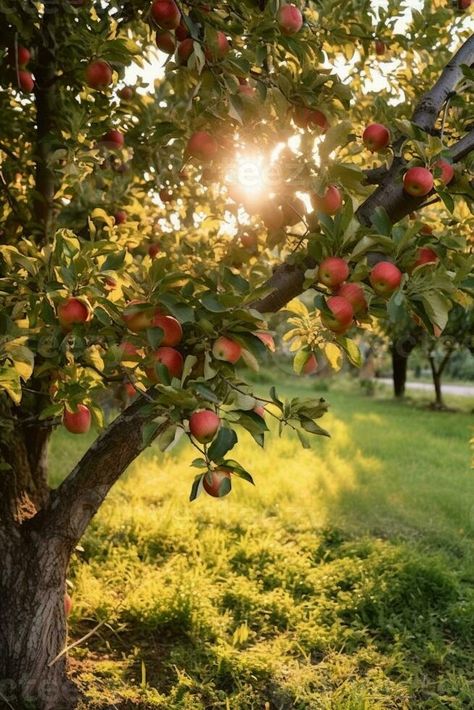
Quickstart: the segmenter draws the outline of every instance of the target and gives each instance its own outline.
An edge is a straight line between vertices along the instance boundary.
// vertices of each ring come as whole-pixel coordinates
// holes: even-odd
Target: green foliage
[[[134,386],[143,394],[143,409],[153,422],[144,431],[144,445],[160,431],[161,449],[175,445],[193,411],[211,404],[225,421],[218,440],[201,453],[209,468],[225,459],[242,427],[263,447],[266,427],[253,409],[257,403],[245,376],[268,357],[257,334],[269,325],[254,305],[269,292],[268,279],[281,261],[305,267],[305,286],[313,291],[313,302],[292,301],[285,340],[295,354],[294,369],[301,374],[312,355],[338,369],[344,358],[357,367],[360,363],[356,329],[371,330],[377,317],[395,324],[416,317],[430,334],[445,327],[454,304],[466,306],[472,297],[472,263],[465,247],[473,226],[470,157],[457,167],[454,184],[443,186],[436,160],[449,155],[449,146],[469,129],[468,71],[433,136],[411,122],[416,98],[435,81],[452,50],[468,37],[469,21],[440,2],[430,3],[428,23],[420,13],[391,0],[384,9],[366,2],[341,6],[333,0],[305,3],[303,28],[291,37],[282,32],[277,19],[281,2],[227,1],[209,11],[197,1],[180,6],[193,49],[186,61],[179,53],[164,59],[155,49],[156,29],[148,2],[75,3],[49,0],[42,4],[6,3],[0,10],[4,43],[0,89],[0,177],[4,199],[0,207],[0,381],[2,402],[14,417],[36,417],[56,426],[64,409],[86,403],[100,424],[105,391],[112,384]],[[418,219],[393,225],[383,205],[359,223],[357,209],[373,188],[364,181],[367,168],[389,164],[393,157],[433,168],[438,201],[427,214],[435,229],[429,236]],[[362,283],[369,310],[357,316],[347,333],[335,334],[323,325],[332,291],[318,281],[318,263],[329,255],[347,260],[353,281]],[[308,446],[306,434],[327,435],[315,420],[325,412],[321,404],[270,398],[269,415],[298,430],[303,446]],[[166,334],[151,321],[157,309],[177,318],[184,331],[178,348],[184,360],[183,373],[174,376],[158,356]],[[389,300],[376,295],[369,282],[373,257],[395,261],[404,274],[400,287]],[[377,119],[391,127],[393,152],[369,156],[360,139],[364,126]],[[344,204],[334,217],[309,208],[311,198],[335,184]],[[240,370],[214,356],[212,344],[223,335],[241,346]],[[28,68],[36,78],[36,91],[30,94],[19,87],[18,45],[30,48]],[[86,68],[96,59],[109,64],[113,80],[103,88],[90,87],[86,79]],[[72,296],[88,315],[69,329],[60,322],[60,306]],[[269,173],[262,191],[259,172],[255,191],[238,180],[242,161]],[[211,143],[211,153],[190,150],[189,139],[204,131]],[[437,264],[414,264],[421,246],[435,249]],[[123,319],[123,312],[150,320],[139,332]],[[376,58],[375,39],[386,43],[388,57]],[[324,124],[305,124],[305,116],[318,110]],[[384,90],[373,90],[370,79],[385,74]],[[230,49],[218,56],[219,32],[227,38]],[[125,357],[119,346],[125,340],[136,352]]]

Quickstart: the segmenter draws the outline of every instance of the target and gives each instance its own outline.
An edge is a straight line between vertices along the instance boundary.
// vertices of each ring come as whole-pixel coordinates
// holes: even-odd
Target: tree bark
[[[435,407],[439,409],[444,408],[444,403],[442,395],[441,378],[441,372],[437,369],[434,357],[430,356],[429,358],[430,366],[432,374],[432,378],[435,391]]]
[[[66,645],[66,620],[64,606],[65,580],[69,556],[61,538],[48,538],[16,528],[0,531],[0,553],[2,561],[0,575],[0,700],[14,708],[40,708],[44,710],[70,710],[75,707],[78,692],[66,676],[66,655],[62,656],[57,662],[50,664]]]
[[[394,396],[400,399],[404,397],[405,393],[406,380],[407,376],[408,355],[400,354],[395,347],[392,346],[392,368],[393,386]]]

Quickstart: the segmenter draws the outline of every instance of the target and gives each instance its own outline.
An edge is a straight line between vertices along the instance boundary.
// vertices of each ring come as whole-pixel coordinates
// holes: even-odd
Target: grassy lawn
[[[194,454],[188,445],[164,457],[151,447],[116,487],[82,543],[70,573],[73,589],[72,638],[78,639],[101,621],[105,622],[91,638],[72,651],[72,671],[89,695],[83,708],[149,708],[203,710],[362,710],[474,708],[474,489],[468,441],[474,424],[466,412],[437,413],[379,398],[367,398],[344,385],[323,395],[331,402],[331,413],[323,422],[333,435],[330,440],[315,439],[312,450],[303,450],[291,434],[268,439],[266,450],[258,450],[244,434],[235,456],[255,474],[256,488],[237,480],[231,495],[219,501],[202,496],[191,505],[187,500],[194,472],[188,465]],[[56,480],[69,469],[82,441],[60,432],[53,443],[52,458]],[[283,394],[309,394],[315,386],[306,379],[279,388]]]

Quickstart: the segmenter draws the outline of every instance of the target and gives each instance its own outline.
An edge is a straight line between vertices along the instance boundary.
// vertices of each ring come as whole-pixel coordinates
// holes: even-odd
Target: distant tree
[[[1,65],[0,97],[0,527],[0,693],[11,706],[56,710],[75,707],[77,692],[67,677],[65,583],[70,557],[88,525],[125,468],[154,440],[162,451],[185,435],[198,450],[191,499],[204,490],[213,497],[227,494],[236,479],[253,480],[230,454],[242,426],[262,446],[267,427],[259,399],[245,379],[245,367],[255,368],[272,345],[266,316],[286,307],[296,371],[313,372],[322,354],[337,368],[344,352],[353,364],[361,362],[352,325],[369,330],[377,319],[417,318],[430,333],[444,329],[451,306],[472,296],[472,261],[466,253],[466,238],[472,234],[472,154],[474,143],[470,97],[474,48],[468,14],[441,0],[426,3],[422,13],[394,0],[380,8],[367,1],[316,0],[290,5],[280,1],[228,0],[211,5],[197,0],[0,0]],[[47,451],[52,431],[60,425],[75,435],[88,430],[93,420],[100,434],[56,490],[49,486]],[[292,426],[307,447],[307,434],[326,435],[317,422],[327,409],[325,401],[281,400],[273,387],[265,402],[281,426]],[[133,395],[121,414],[108,423],[99,403],[110,386],[120,386]],[[423,247],[435,251],[437,261],[413,268]],[[422,209],[435,230],[429,234],[415,211]],[[311,288],[309,309],[295,298]],[[151,88],[143,70],[156,73]]]
[[[424,333],[421,345],[430,365],[435,393],[435,407],[440,409],[445,408],[442,392],[442,377],[454,353],[461,350],[467,350],[474,355],[474,312],[456,304],[450,311],[448,322],[441,336],[437,338]]]

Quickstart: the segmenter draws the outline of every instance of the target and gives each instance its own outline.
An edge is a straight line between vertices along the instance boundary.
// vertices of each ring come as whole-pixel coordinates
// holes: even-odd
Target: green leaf
[[[307,449],[311,448],[310,443],[307,437],[298,429],[297,432],[298,437],[304,449]]]
[[[357,344],[351,339],[346,337],[342,336],[338,337],[338,341],[346,353],[348,359],[351,364],[358,368],[362,367],[362,356],[359,348]]]
[[[339,371],[342,365],[342,357],[340,349],[335,343],[328,342],[324,346],[324,353],[332,369],[336,371]]]
[[[160,427],[159,423],[153,421],[145,424],[142,431],[142,443],[144,448],[149,446],[155,438]]]
[[[194,383],[193,388],[198,395],[207,401],[217,404],[219,404],[219,399],[214,392],[201,383]]]
[[[270,396],[272,400],[278,407],[281,411],[283,408],[283,403],[278,397],[277,392],[275,386],[270,387]]]
[[[295,355],[293,361],[293,368],[296,374],[300,375],[303,371],[304,367],[311,356],[312,353],[306,350],[299,350]]]
[[[227,311],[227,308],[219,302],[215,295],[211,293],[206,293],[201,298],[201,303],[206,310],[215,313],[222,313]]]
[[[303,416],[300,420],[302,428],[306,431],[313,434],[323,436],[330,437],[330,433],[318,425],[311,419],[304,417]]]
[[[249,472],[245,469],[236,461],[231,459],[228,459],[222,462],[222,466],[232,471],[232,474],[237,476],[242,479],[247,481],[253,485],[255,485],[253,478]]]
[[[441,331],[444,330],[448,320],[450,310],[452,306],[451,301],[439,292],[429,291],[422,294],[422,301],[429,318],[431,322],[439,327]]]
[[[105,260],[101,267],[101,272],[108,271],[117,271],[123,265],[127,251],[123,250],[113,252],[108,255]]]
[[[191,490],[189,501],[191,502],[193,501],[201,494],[203,488],[202,484],[205,474],[200,474],[195,477]]]
[[[192,461],[191,466],[197,468],[207,468],[207,463],[205,459],[201,458],[197,458]]]
[[[164,330],[159,327],[146,328],[146,336],[149,343],[151,347],[155,350],[158,348],[162,341],[164,336]]]
[[[234,430],[226,427],[221,427],[217,435],[208,450],[208,455],[211,460],[218,462],[226,455],[226,453],[234,447],[238,440],[237,435]]]
[[[383,207],[379,206],[374,211],[371,217],[371,220],[373,225],[381,235],[386,236],[390,236],[391,234],[393,225],[386,211]]]
[[[20,380],[18,375],[13,368],[2,366],[0,369],[0,389],[5,390],[14,403],[18,405],[21,401],[22,393]]]

